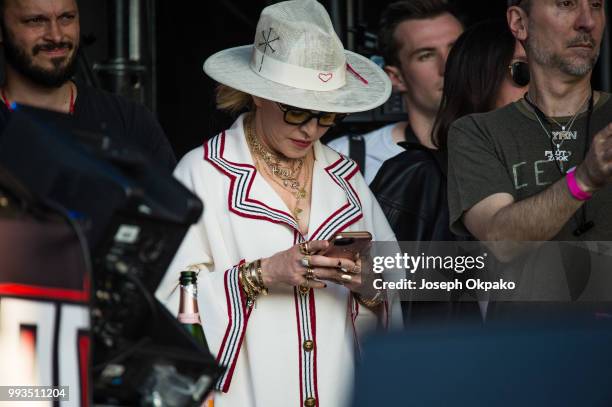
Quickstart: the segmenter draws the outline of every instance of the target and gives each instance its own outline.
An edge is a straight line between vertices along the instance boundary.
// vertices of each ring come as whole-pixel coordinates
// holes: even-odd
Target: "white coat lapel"
[[[229,210],[240,216],[284,224],[296,231],[300,230],[282,199],[256,170],[244,135],[242,114],[230,129],[205,143],[205,158],[229,178],[228,199]],[[350,180],[358,171],[357,165],[351,160],[325,147],[318,141],[314,144],[316,160],[313,171],[313,180],[309,228],[309,240],[326,239],[336,233],[345,229],[362,217],[361,204],[356,192],[350,184]]]
[[[256,175],[256,169],[244,136],[243,123],[244,115],[241,115],[230,129],[207,142],[204,147],[206,159],[229,178],[228,199],[229,210],[237,215],[249,218],[265,220],[286,225],[294,230],[298,229],[296,222],[289,213],[286,206],[282,200],[273,190],[260,175]]]
[[[311,208],[309,227],[309,240],[320,240],[330,238],[333,234],[345,229],[362,217],[361,204],[357,195],[348,181],[357,173],[359,167],[352,161],[317,142],[314,144],[316,160],[314,165]]]

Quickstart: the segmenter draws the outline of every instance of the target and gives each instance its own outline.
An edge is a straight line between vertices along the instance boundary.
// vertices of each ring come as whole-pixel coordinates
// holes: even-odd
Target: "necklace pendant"
[[[296,199],[304,199],[306,196],[306,190],[303,188],[301,188],[297,193]]]
[[[549,162],[553,161],[562,162],[569,162],[569,158],[571,157],[572,153],[571,151],[566,150],[562,150],[556,149],[558,150],[552,151],[549,150],[545,151],[545,156]]]
[[[565,132],[566,127],[565,126],[561,126],[563,132],[564,130]]]

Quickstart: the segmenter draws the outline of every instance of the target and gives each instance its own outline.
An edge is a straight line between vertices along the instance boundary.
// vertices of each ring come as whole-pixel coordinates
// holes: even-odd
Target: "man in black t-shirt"
[[[89,356],[91,352],[89,334],[89,289],[90,281],[78,241],[69,227],[37,212],[36,218],[25,213],[7,217],[3,210],[8,207],[31,208],[30,202],[17,200],[13,203],[3,193],[9,182],[5,176],[0,181],[0,243],[0,350],[5,368],[0,374],[0,385],[66,386],[71,405],[91,406],[91,390]],[[0,25],[5,65],[6,80],[0,89],[0,133],[8,122],[15,103],[70,114],[75,128],[98,131],[138,146],[169,173],[175,166],[174,154],[159,124],[146,108],[121,97],[73,82],[80,33],[78,8],[75,0],[0,0]],[[43,173],[46,169],[29,159],[32,172]]]
[[[76,0],[0,0],[0,24],[5,62],[5,82],[0,89],[0,131],[5,127],[14,103],[71,114],[76,128],[100,131],[138,146],[161,166],[171,171],[176,163],[173,151],[156,119],[145,107],[118,96],[72,81],[75,70],[80,35],[79,14]]]
[[[610,185],[612,178],[612,103],[608,94],[592,91],[590,83],[592,71],[597,59],[605,26],[605,13],[602,1],[582,0],[563,2],[524,0],[510,0],[507,14],[509,24],[514,36],[523,43],[527,52],[531,76],[530,89],[527,98],[496,111],[468,116],[455,122],[449,133],[449,204],[452,230],[456,233],[470,232],[480,240],[498,241],[593,240],[612,240],[612,193]],[[497,254],[503,258],[513,258],[516,246],[506,246]]]

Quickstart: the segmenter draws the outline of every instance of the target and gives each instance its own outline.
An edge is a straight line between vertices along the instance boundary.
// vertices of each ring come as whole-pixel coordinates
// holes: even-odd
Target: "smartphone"
[[[342,258],[354,260],[357,253],[361,256],[367,255],[371,246],[372,236],[368,231],[358,231],[354,232],[341,232],[336,234],[328,240],[330,244],[328,248],[321,254],[328,257]]]

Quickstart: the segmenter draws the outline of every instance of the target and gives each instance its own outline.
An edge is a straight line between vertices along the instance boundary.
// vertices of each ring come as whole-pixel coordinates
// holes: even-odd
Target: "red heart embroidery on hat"
[[[334,73],[319,73],[318,78],[323,82],[327,82],[332,78],[333,74]]]

